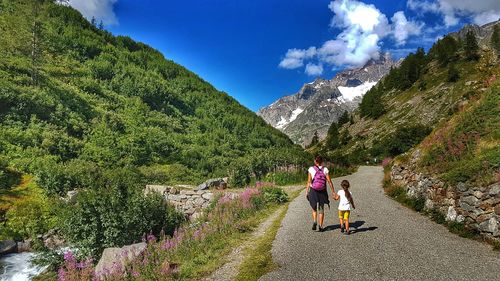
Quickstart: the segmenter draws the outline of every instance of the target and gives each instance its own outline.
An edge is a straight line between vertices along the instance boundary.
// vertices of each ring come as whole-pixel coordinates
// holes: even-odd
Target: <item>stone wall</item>
[[[151,192],[155,192],[159,193],[165,197],[167,201],[175,206],[178,210],[182,212],[191,219],[195,219],[199,217],[203,209],[209,206],[210,203],[214,196],[214,192],[207,190],[198,190],[196,191],[187,186],[178,186],[170,187],[172,186],[154,185],[147,185],[145,191],[147,193]]]
[[[496,183],[488,186],[468,186],[464,183],[459,183],[455,186],[446,185],[444,182],[429,175],[417,172],[412,169],[411,160],[409,165],[401,164],[394,165],[391,170],[391,181],[396,184],[405,188],[409,197],[424,197],[426,201],[424,206],[426,210],[437,209],[446,216],[446,220],[463,223],[470,228],[478,230],[482,235],[495,240],[500,240],[499,221],[500,223],[500,183]]]

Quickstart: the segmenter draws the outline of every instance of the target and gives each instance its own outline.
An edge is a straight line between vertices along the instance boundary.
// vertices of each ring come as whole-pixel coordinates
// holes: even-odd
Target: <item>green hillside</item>
[[[467,26],[459,32],[450,34],[437,42],[427,53],[421,49],[405,58],[398,68],[394,69],[364,96],[359,108],[355,113],[350,123],[348,118],[339,124],[332,124],[326,140],[311,148],[311,152],[321,152],[337,163],[353,164],[370,163],[379,163],[386,158],[394,158],[417,146],[422,149],[423,159],[419,164],[420,168],[436,174],[450,182],[479,180],[487,182],[495,181],[493,176],[500,166],[499,134],[498,129],[500,123],[498,106],[500,91],[498,76],[500,72],[500,24],[496,22],[482,27]]]
[[[185,68],[164,58],[162,54],[148,46],[123,36],[114,36],[90,23],[74,9],[48,1],[15,1],[1,0],[0,5],[0,125],[0,154],[5,165],[22,172],[36,175],[39,184],[53,193],[62,193],[70,188],[92,186],[103,171],[118,168],[133,169],[149,182],[182,182],[197,183],[207,177],[228,175],[240,171],[261,175],[276,165],[304,162],[304,153],[283,134],[267,125],[264,121],[225,93],[219,91]]]

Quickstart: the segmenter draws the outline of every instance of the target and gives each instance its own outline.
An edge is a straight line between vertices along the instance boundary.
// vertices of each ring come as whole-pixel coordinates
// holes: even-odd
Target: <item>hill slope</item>
[[[22,171],[38,175],[41,183],[60,192],[69,188],[86,186],[85,174],[92,174],[96,171],[116,167],[139,167],[145,175],[163,175],[162,180],[198,181],[201,177],[227,175],[229,166],[245,164],[243,168],[260,174],[276,164],[301,162],[304,156],[302,150],[291,142],[286,135],[273,128],[225,93],[219,91],[185,68],[164,58],[158,51],[124,36],[115,36],[92,25],[74,9],[48,1],[0,1],[0,103],[0,152],[10,165]],[[261,159],[259,167],[249,165],[257,158]]]

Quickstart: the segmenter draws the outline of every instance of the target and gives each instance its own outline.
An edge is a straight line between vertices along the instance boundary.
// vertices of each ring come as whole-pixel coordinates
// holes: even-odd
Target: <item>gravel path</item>
[[[357,208],[351,215],[351,224],[358,228],[349,236],[341,235],[337,215],[337,202],[333,202],[331,210],[326,209],[326,221],[327,231],[320,233],[311,231],[310,208],[303,193],[291,203],[273,245],[272,255],[281,268],[264,276],[261,280],[445,280],[500,280],[500,254],[493,251],[489,245],[460,237],[449,232],[446,228],[415,212],[404,207],[384,195],[381,183],[383,176],[382,167],[360,167],[357,173],[346,177],[334,179],[334,185],[337,191],[342,178],[351,181],[351,189]]]

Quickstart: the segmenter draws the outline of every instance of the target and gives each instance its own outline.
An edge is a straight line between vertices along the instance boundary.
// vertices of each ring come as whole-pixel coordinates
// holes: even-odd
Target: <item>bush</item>
[[[277,172],[269,173],[264,177],[264,181],[273,183],[281,186],[295,184],[305,183],[307,179],[307,173],[304,169],[304,171],[298,170],[300,171],[290,172]]]
[[[151,166],[144,166],[139,168],[140,173],[143,175],[147,183],[154,184],[170,184],[187,183],[191,183],[199,181],[200,176],[195,174],[195,172],[185,166],[181,164],[177,164],[165,165],[156,164]]]
[[[286,202],[290,199],[289,198],[287,194],[283,189],[276,187],[266,187],[262,188],[262,190],[263,195],[264,199],[267,203],[274,203],[281,204]]]
[[[45,233],[56,226],[57,220],[55,212],[55,207],[56,205],[53,201],[48,199],[39,189],[38,192],[34,192],[29,197],[19,200],[14,201],[12,207],[6,212],[6,227],[12,236],[17,239],[36,238],[37,235]]]
[[[243,187],[249,184],[251,180],[251,174],[252,172],[250,167],[246,162],[242,160],[243,161],[237,162],[231,167],[232,170],[229,184],[233,187]]]
[[[68,205],[61,213],[61,228],[66,238],[71,242],[76,244],[81,250],[94,257],[98,256],[104,248],[121,246],[139,241],[143,235],[150,232],[158,235],[162,230],[168,234],[172,234],[175,228],[179,226],[184,218],[183,214],[177,212],[173,206],[167,204],[162,196],[155,194],[146,196],[141,192],[128,189],[115,183],[111,188],[83,191],[78,197],[76,205]]]

